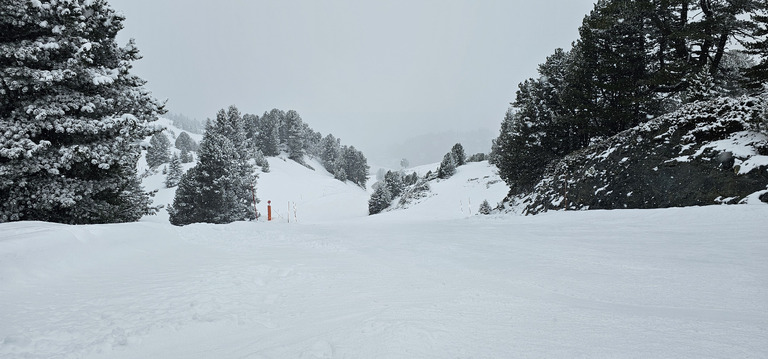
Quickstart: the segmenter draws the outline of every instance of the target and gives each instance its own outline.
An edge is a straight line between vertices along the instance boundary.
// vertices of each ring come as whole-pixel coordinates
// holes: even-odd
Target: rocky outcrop
[[[738,203],[753,194],[765,201],[768,196],[758,192],[768,190],[768,133],[765,129],[766,102],[764,98],[720,99],[687,105],[675,112],[649,121],[568,156],[548,166],[543,178],[530,193],[507,198],[506,207],[527,214],[534,214],[549,210],[578,209],[656,208],[726,203]]]

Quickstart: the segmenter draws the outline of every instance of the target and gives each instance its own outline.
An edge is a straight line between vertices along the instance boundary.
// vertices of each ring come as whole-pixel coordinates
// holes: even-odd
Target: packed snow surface
[[[242,222],[225,225],[200,224],[181,227],[147,221],[130,224],[72,226],[35,222],[0,223],[0,358],[436,358],[581,357],[758,358],[768,354],[768,238],[765,233],[766,204],[675,209],[571,212],[551,212],[536,216],[473,217],[447,220],[407,220],[396,213],[327,222]]]

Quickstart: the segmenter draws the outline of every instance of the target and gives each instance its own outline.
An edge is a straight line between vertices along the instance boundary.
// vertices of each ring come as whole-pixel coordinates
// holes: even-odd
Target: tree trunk
[[[717,46],[716,52],[710,67],[710,73],[713,77],[716,76],[719,69],[719,65],[723,57],[728,38],[729,38],[729,31],[725,28],[718,41]]]

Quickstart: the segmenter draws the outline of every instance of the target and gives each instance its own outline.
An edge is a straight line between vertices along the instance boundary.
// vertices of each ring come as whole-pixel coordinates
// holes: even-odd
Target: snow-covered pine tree
[[[415,184],[416,184],[419,179],[418,173],[414,172],[409,175],[404,176],[403,179],[403,185],[405,186],[409,186]]]
[[[181,152],[180,159],[181,163],[190,163],[194,161],[194,160],[193,156],[191,152],[185,149],[182,149]]]
[[[67,223],[101,223],[134,221],[157,210],[151,206],[150,195],[141,188],[135,167],[141,152],[139,142],[157,131],[148,124],[164,112],[163,107],[143,86],[146,82],[131,74],[132,62],[141,58],[133,40],[123,47],[116,45],[115,38],[124,20],[103,0],[70,0],[66,1],[0,1],[0,94],[0,222],[22,220],[37,220]]]
[[[345,170],[341,163],[339,161],[335,167],[333,171],[334,178],[340,181],[345,182],[348,178]]]
[[[342,146],[341,156],[337,164],[343,168],[346,179],[351,181],[364,188],[368,178],[369,171],[369,167],[367,164],[367,160],[362,152],[356,150],[354,146]]]
[[[486,200],[484,200],[479,207],[478,211],[480,214],[487,215],[491,214],[492,210],[492,209],[488,201]]]
[[[438,170],[438,177],[445,179],[451,177],[456,171],[456,161],[452,152],[448,152],[450,153],[446,153],[442,161]]]
[[[147,165],[153,169],[165,163],[168,163],[170,159],[170,142],[166,136],[161,132],[153,135],[150,140],[150,146],[147,150],[146,157]]]
[[[185,150],[192,152],[197,151],[198,145],[191,137],[187,132],[181,132],[176,139],[174,144],[176,148],[183,151]]]
[[[341,153],[341,149],[340,140],[336,138],[331,134],[327,134],[321,141],[320,146],[320,158],[324,166],[329,172],[333,172],[335,164],[339,157]]]
[[[768,6],[764,2],[762,14],[756,11],[751,14],[751,18],[753,25],[753,41],[744,44],[750,54],[758,56],[760,58],[759,62],[750,68],[745,69],[744,73],[748,80],[745,86],[759,92],[767,86],[768,82]]]
[[[313,130],[305,121],[302,125],[302,131],[301,131],[303,140],[302,141],[305,153],[306,154],[315,157],[319,157],[320,153],[320,144],[323,138],[322,134]]]
[[[258,128],[259,116],[252,114],[246,114],[248,113],[242,115],[245,129],[246,137],[249,143],[252,147],[256,147],[256,139],[258,132]]]
[[[303,129],[304,129],[302,120],[298,113],[294,110],[289,110],[285,116],[283,125],[285,129],[286,142],[289,158],[298,162],[303,163],[303,157],[305,153],[304,136]]]
[[[456,143],[452,148],[451,151],[456,161],[456,167],[464,165],[466,162],[466,155],[463,147],[460,143]]]
[[[166,188],[169,188],[177,186],[184,172],[182,166],[181,161],[178,155],[175,152],[171,157],[165,182]]]
[[[279,128],[283,118],[285,116],[284,112],[277,109],[274,109],[269,112],[265,112],[264,114],[257,123],[256,146],[262,151],[265,156],[275,156],[279,155],[280,151],[279,147],[280,143],[279,136]]]
[[[517,193],[529,189],[537,180],[548,163],[588,144],[590,137],[589,128],[582,123],[571,121],[572,117],[568,115],[569,110],[564,107],[565,97],[570,87],[570,73],[573,67],[574,55],[561,49],[557,49],[539,68],[539,77],[529,79],[519,84],[515,99],[502,121],[499,137],[493,140],[492,151],[488,160],[499,168],[499,173],[509,186],[512,192]],[[584,95],[579,91],[571,91],[570,96]],[[574,102],[587,101],[581,97],[569,100]]]
[[[263,172],[267,173],[270,171],[269,162],[261,151],[259,148],[255,149],[254,157],[254,161],[256,165],[260,166]]]
[[[471,162],[479,162],[487,160],[487,158],[486,154],[481,152],[482,153],[477,153],[472,155],[468,157],[466,162],[468,163]]]
[[[643,12],[643,3],[636,1],[614,1],[597,1],[592,12],[584,18],[582,25],[579,29],[580,37],[574,45],[567,76],[568,84],[560,95],[569,112],[576,136],[581,137],[584,145],[588,144],[590,138],[598,136],[610,136],[635,125],[657,111],[653,95],[647,84],[649,63],[652,59],[648,57],[645,48],[647,36],[644,25],[648,21]]]
[[[254,169],[250,162],[254,155],[251,151],[252,147],[248,145],[247,141],[246,128],[245,123],[239,111],[235,105],[230,105],[225,114],[224,110],[220,110],[217,116],[216,125],[210,130],[222,135],[231,141],[237,155],[237,164],[240,169],[240,176],[243,178],[252,178],[255,184]]]
[[[229,139],[235,147],[236,151],[242,159],[246,160],[251,157],[248,144],[246,140],[246,133],[245,124],[241,115],[236,106],[231,105],[226,111],[222,109],[217,114],[215,122],[214,120],[215,125],[212,129],[223,136]]]
[[[715,85],[713,77],[708,68],[704,67],[690,78],[688,87],[684,93],[684,98],[685,102],[705,101],[718,96],[718,92],[715,89]]]
[[[386,185],[382,185],[377,187],[368,202],[369,206],[369,214],[372,215],[379,213],[390,206],[392,200],[392,196],[388,189]]]
[[[384,177],[384,184],[390,192],[392,198],[395,198],[399,196],[404,188],[405,187],[401,173],[396,171],[387,171]]]
[[[203,222],[208,223],[228,223],[240,220],[254,219],[255,215],[252,205],[252,189],[255,190],[256,179],[253,175],[253,169],[248,173],[232,141],[210,126],[208,128],[200,145],[198,156],[199,160],[196,166],[190,169],[181,179],[174,200],[173,205],[168,208],[171,224],[180,225]]]

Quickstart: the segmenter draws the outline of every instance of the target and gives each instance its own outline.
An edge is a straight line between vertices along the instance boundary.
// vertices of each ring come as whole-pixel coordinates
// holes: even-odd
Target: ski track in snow
[[[115,225],[69,226],[35,222],[0,224],[0,358],[220,358],[611,357],[739,358],[760,357],[768,353],[768,244],[764,228],[768,205],[744,205],[658,210],[634,210],[549,213],[538,216],[415,221],[395,214],[325,223],[240,223],[178,227],[148,222]]]

